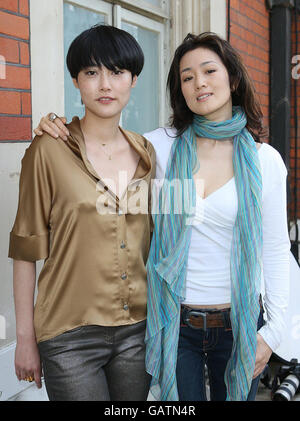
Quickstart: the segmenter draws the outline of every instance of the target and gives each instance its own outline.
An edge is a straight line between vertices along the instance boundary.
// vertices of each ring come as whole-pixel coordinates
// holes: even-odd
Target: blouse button
[[[127,275],[125,271],[121,276],[122,281],[123,280],[126,280],[127,279]]]
[[[121,249],[125,249],[126,246],[124,242],[122,240],[122,242],[120,246]]]
[[[129,307],[126,303],[123,307],[123,308],[126,312],[129,308]]]

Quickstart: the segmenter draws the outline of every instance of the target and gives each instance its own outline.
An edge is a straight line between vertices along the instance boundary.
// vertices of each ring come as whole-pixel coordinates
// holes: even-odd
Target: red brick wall
[[[264,125],[269,128],[269,34],[269,12],[266,7],[264,0],[254,0],[250,1],[244,0],[231,0],[230,5],[230,42],[240,53],[253,81],[260,100],[264,117]]]
[[[29,21],[29,0],[0,0],[0,107],[0,141],[22,141],[31,139],[31,92],[30,69],[30,51],[29,44],[30,40]]]
[[[251,2],[244,0],[230,0],[230,43],[239,50],[249,71],[250,75],[253,79],[255,87],[260,99],[264,116],[265,116],[264,123],[268,128],[269,124],[269,73],[270,53],[269,26],[270,24],[269,11],[264,0],[252,0]],[[297,87],[298,109],[298,138],[297,161],[297,217],[300,218],[300,66],[298,72],[299,79],[292,79],[292,69],[296,64],[291,64],[291,79],[292,83],[291,102],[291,139],[290,160],[289,177],[288,179],[290,191],[289,218],[295,219],[295,195],[294,191],[295,181],[295,157],[296,153],[295,142],[295,122],[294,118],[295,106],[294,83]],[[292,56],[300,55],[300,17],[298,14],[298,52],[296,49],[296,27],[294,18],[293,16],[292,37]],[[296,63],[300,65],[300,59]]]

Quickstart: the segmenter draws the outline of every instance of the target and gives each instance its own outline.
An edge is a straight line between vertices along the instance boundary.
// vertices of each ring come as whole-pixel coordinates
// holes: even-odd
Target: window
[[[75,88],[69,72],[66,65],[66,58],[69,47],[75,37],[85,30],[96,24],[111,24],[112,20],[112,14],[111,5],[101,1],[88,2],[90,6],[94,3],[94,9],[90,9],[83,7],[87,2],[80,1],[76,5],[68,2],[64,2],[63,12],[64,18],[63,20],[64,24],[64,82],[65,104],[65,115],[69,122],[74,115],[82,118],[84,114],[84,108],[82,104],[79,90]]]
[[[129,103],[123,112],[122,121],[123,127],[141,133],[153,130],[164,123],[164,71],[163,56],[161,47],[164,43],[163,29],[163,25],[159,23],[126,10],[121,10],[121,28],[127,31],[134,36],[141,46],[144,52],[145,58],[145,63],[144,68],[138,80],[137,86],[133,89]]]
[[[161,2],[162,4],[161,0],[145,0],[152,5],[154,5],[158,7],[161,7]]]
[[[111,24],[127,31],[138,41],[144,51],[145,59],[145,66],[138,80],[137,86],[133,89],[131,99],[129,103],[122,113],[121,123],[124,128],[141,133],[152,130],[159,126],[164,124],[165,115],[164,40],[164,27],[162,23],[144,16],[138,13],[127,10],[119,5],[113,5],[107,2],[99,0],[90,1],[84,0],[64,1],[64,59],[66,59],[67,52],[71,42],[79,33],[95,24],[102,23]],[[66,65],[64,63],[64,82],[65,114],[69,122],[74,115],[83,116],[84,108],[81,103],[80,93],[74,86]],[[157,8],[161,7],[161,0],[134,2],[140,4],[147,3],[151,4]]]

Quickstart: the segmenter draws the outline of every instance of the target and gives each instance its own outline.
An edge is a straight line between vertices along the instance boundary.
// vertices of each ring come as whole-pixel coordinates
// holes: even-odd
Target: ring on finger
[[[58,116],[54,113],[50,113],[49,117],[48,118],[52,123],[57,117]]]
[[[24,381],[33,382],[34,380],[33,376],[26,376],[24,379]]]

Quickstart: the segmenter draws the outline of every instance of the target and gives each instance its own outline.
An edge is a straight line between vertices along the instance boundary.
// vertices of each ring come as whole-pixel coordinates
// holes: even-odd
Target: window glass
[[[147,2],[148,3],[149,3],[158,7],[161,7],[161,2],[162,4],[161,0],[146,0]]]
[[[72,117],[76,115],[81,118],[84,116],[84,108],[82,104],[79,90],[74,87],[72,79],[66,65],[66,58],[69,47],[75,37],[85,30],[96,24],[101,24],[106,23],[106,15],[86,9],[85,8],[64,2],[64,56],[65,60],[64,64],[65,68],[65,80],[64,84],[65,94],[65,114],[68,122],[71,121]]]
[[[133,24],[122,21],[122,28],[130,33],[138,41],[142,48],[145,56],[145,62],[143,70],[138,79],[138,83],[132,91],[131,98],[127,106],[122,113],[122,126],[127,129],[142,133],[155,129],[159,126],[159,64],[158,53],[159,49],[158,40],[158,34],[152,31]]]

